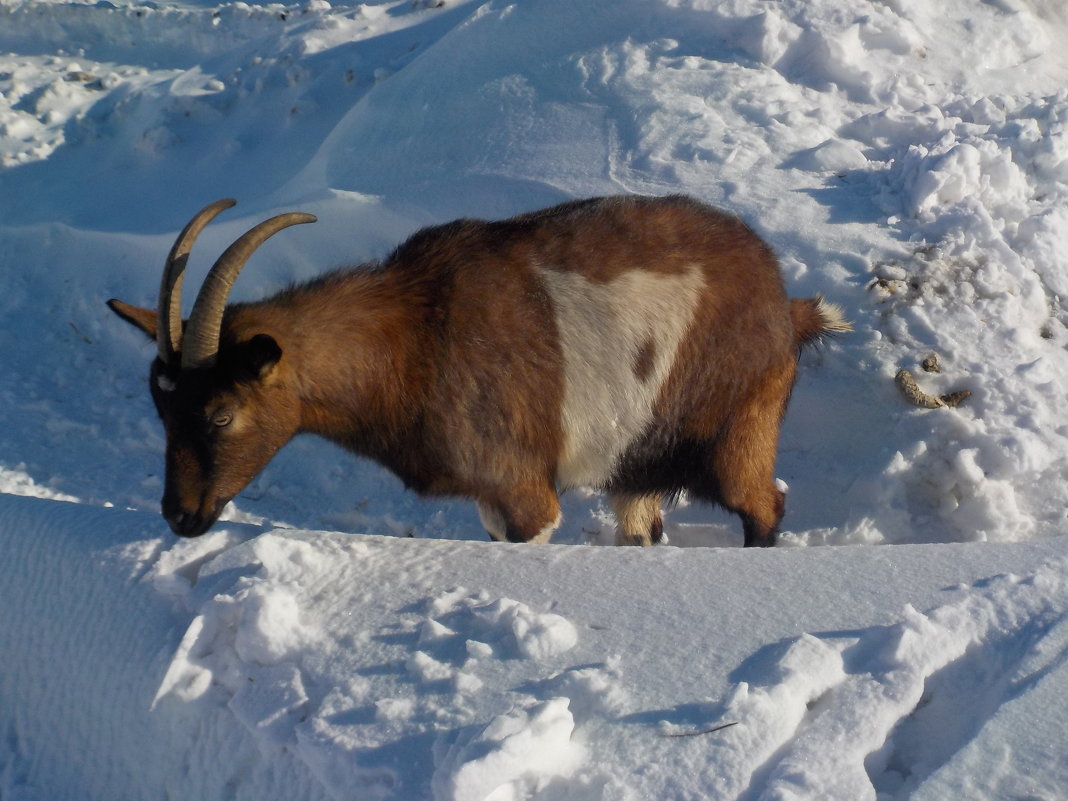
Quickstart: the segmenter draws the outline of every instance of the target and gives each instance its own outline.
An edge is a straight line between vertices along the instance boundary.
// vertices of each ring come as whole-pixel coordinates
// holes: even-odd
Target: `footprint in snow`
[[[1051,563],[1025,579],[1004,575],[962,590],[958,599],[923,614],[908,605],[899,622],[840,637],[801,635],[772,664],[755,666],[772,674],[758,685],[740,681],[712,714],[713,722],[739,721],[705,744],[716,753],[708,764],[735,764],[739,769],[705,777],[717,797],[745,799],[821,798],[831,801],[865,798],[905,798],[970,742],[1002,707],[1013,700],[1021,687],[1033,684],[1067,660],[1063,655],[1036,654],[1032,646],[1068,616],[1068,563]]]

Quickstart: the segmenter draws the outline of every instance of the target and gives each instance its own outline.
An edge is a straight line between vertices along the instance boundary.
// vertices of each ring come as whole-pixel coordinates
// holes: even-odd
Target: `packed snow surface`
[[[1060,801],[1068,796],[1068,421],[1068,12],[1058,0],[399,0],[294,4],[0,0],[0,700],[0,801],[152,799],[375,799],[399,801],[551,801],[729,799]],[[144,382],[154,347],[104,308],[107,297],[152,306],[164,257],[178,229],[206,202],[231,195],[240,201],[200,236],[186,286],[196,285],[220,250],[259,220],[284,210],[312,211],[320,222],[282,233],[254,255],[233,296],[254,299],[334,266],[378,259],[419,227],[460,217],[503,217],[578,196],[682,192],[738,213],[776,249],[792,296],[823,295],[844,308],[856,331],[805,353],[781,442],[777,474],[790,488],[781,549],[743,552],[737,520],[684,498],[666,517],[669,547],[608,549],[614,523],[605,499],[593,490],[565,495],[563,524],[548,547],[489,544],[469,501],[416,498],[385,470],[308,437],[290,443],[199,540],[177,541],[158,515],[164,440]],[[959,406],[924,409],[908,403],[894,382],[906,368],[926,394],[970,393]]]

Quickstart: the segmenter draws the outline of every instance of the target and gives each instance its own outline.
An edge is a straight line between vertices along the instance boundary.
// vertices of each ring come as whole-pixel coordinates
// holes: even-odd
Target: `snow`
[[[1063,703],[1068,602],[1068,540],[751,551],[703,548],[646,550],[565,545],[533,547],[236,526],[184,542],[162,533],[154,514],[7,495],[0,497],[4,570],[2,637],[7,646],[1,685],[5,712],[4,798],[151,797],[165,788],[182,797],[213,798],[840,798],[898,798],[960,785],[972,798],[1026,797],[1056,799],[1065,785]],[[977,761],[987,776],[981,783],[972,775]],[[1036,769],[1038,746],[1051,758]]]
[[[1068,795],[1068,661],[1068,424],[1068,53],[1068,14],[1056,0],[653,0],[244,3],[0,0],[0,706],[0,800],[129,798],[576,801],[648,799],[1060,799]],[[505,216],[573,197],[622,192],[691,194],[739,213],[777,249],[791,295],[822,294],[843,308],[857,330],[805,355],[782,437],[777,473],[790,491],[780,549],[743,552],[737,520],[684,498],[664,521],[670,546],[611,549],[612,513],[598,492],[570,492],[553,546],[490,544],[469,501],[415,498],[384,470],[308,437],[289,444],[201,539],[177,541],[158,515],[164,440],[144,383],[153,346],[103,308],[108,297],[153,304],[164,253],[192,212],[219,196],[240,200],[205,231],[190,262],[190,286],[234,237],[272,213],[303,209],[320,219],[264,244],[236,285],[235,299],[258,297],[335,265],[377,258],[420,226],[464,216]],[[972,392],[960,407],[911,407],[893,381],[906,367],[925,393]]]

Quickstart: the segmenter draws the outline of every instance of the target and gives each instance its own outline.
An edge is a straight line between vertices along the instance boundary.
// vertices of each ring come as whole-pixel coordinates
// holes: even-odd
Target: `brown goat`
[[[617,516],[617,543],[650,544],[662,536],[661,503],[684,490],[740,515],[747,545],[772,545],[785,503],[772,478],[780,423],[794,382],[798,348],[828,332],[851,330],[836,308],[819,299],[788,300],[773,252],[742,221],[688,198],[613,197],[576,201],[499,222],[463,220],[418,231],[381,263],[332,272],[260,302],[225,305],[229,289],[254,249],[277,230],[316,219],[304,214],[280,215],[250,230],[224,253],[206,278],[184,332],[180,314],[181,278],[191,245],[206,224],[234,201],[221,200],[203,209],[178,237],[165,267],[157,312],[110,300],[112,310],[157,341],[160,353],[151,366],[150,391],[168,435],[163,515],[178,536],[200,536],[282,445],[297,433],[312,432],[383,464],[419,493],[470,496],[492,538],[515,541],[546,541],[560,521],[559,490],[583,485],[606,489]]]

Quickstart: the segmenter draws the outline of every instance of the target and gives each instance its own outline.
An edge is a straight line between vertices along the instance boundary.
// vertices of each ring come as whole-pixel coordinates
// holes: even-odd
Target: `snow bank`
[[[970,799],[998,798],[1027,786],[1063,789],[1064,771],[1056,758],[1033,774],[1038,737],[1049,754],[1068,746],[1068,730],[1048,701],[1068,688],[1063,652],[1068,612],[1068,539],[1012,545],[783,550],[759,553],[705,549],[531,548],[289,531],[256,534],[253,527],[232,526],[192,542],[144,536],[155,520],[146,514],[0,495],[0,599],[6,612],[0,624],[5,663],[0,679],[5,748],[0,748],[0,791],[5,799],[155,798],[164,788],[176,797],[449,799],[808,798],[938,797],[935,787],[964,786]],[[982,759],[983,788],[971,771]]]

